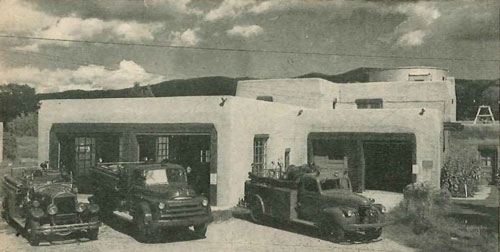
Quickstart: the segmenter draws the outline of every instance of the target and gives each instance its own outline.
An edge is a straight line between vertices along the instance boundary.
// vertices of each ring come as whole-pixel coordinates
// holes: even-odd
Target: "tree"
[[[38,103],[38,99],[35,92],[35,89],[25,84],[22,85],[14,83],[12,83],[5,85],[0,85],[0,121],[6,122],[11,120],[23,113],[33,112],[38,110],[39,106]]]
[[[27,113],[23,113],[14,119],[7,123],[7,127],[9,130],[9,132],[16,136],[37,136],[38,130],[38,113],[36,112],[31,112]]]
[[[150,86],[151,85],[144,86],[146,87],[141,87],[140,83],[138,82],[134,82],[134,86],[130,89],[129,93],[129,97],[154,97],[154,94]]]
[[[499,104],[500,86],[490,86],[481,93],[481,105],[486,105],[490,106],[494,117],[495,117],[495,121],[499,119]]]

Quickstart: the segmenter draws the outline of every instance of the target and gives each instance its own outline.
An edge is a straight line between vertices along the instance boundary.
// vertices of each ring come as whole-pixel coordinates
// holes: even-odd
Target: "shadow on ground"
[[[133,237],[136,241],[144,243],[170,243],[188,241],[200,239],[204,239],[195,235],[192,229],[186,228],[179,228],[163,229],[158,231],[153,234],[151,238],[146,242],[138,240],[135,230],[135,226],[131,223],[121,219],[115,216],[111,216],[102,221],[108,226],[116,231],[127,235]]]
[[[303,235],[335,243],[341,245],[364,244],[377,242],[383,239],[379,239],[368,241],[363,239],[362,235],[352,235],[345,241],[333,241],[325,237],[320,235],[317,228],[302,224],[298,223],[283,223],[276,220],[268,217],[256,224],[278,229],[284,231]],[[239,219],[255,223],[251,219],[249,210],[242,208],[237,209],[233,210],[232,216]]]

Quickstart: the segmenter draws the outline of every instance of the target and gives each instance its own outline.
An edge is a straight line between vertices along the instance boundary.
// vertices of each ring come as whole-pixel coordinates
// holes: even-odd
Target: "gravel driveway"
[[[375,251],[384,251],[405,252],[414,250],[398,244],[382,236],[381,240],[365,244],[336,244],[315,237],[315,232],[307,228],[287,226],[283,227],[258,225],[245,220],[232,218],[226,221],[210,224],[206,239],[196,239],[189,230],[181,230],[161,234],[162,237],[169,237],[146,244],[137,242],[130,234],[124,233],[131,228],[126,223],[112,224],[113,228],[107,225],[102,226],[98,241],[89,242],[83,239],[79,241],[74,239],[65,241],[56,241],[51,244],[47,242],[41,243],[40,247],[31,247],[23,237],[17,236],[15,230],[6,224],[4,220],[0,220],[0,251],[56,251],[60,252],[69,251],[89,252],[108,251],[174,251],[178,252],[189,251],[254,251],[258,252],[271,251],[350,251],[354,252]]]

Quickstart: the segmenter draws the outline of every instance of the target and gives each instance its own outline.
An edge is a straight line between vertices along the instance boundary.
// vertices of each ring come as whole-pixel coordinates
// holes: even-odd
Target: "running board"
[[[315,227],[317,227],[315,223],[309,221],[298,219],[291,219],[290,221],[294,223],[310,226]]]
[[[113,211],[113,214],[121,219],[125,220],[126,221],[132,222],[133,220],[133,216],[130,215],[128,211],[126,212],[117,211]]]

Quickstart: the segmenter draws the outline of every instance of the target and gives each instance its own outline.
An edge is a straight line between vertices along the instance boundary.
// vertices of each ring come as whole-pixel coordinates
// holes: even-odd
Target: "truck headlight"
[[[31,213],[33,218],[38,219],[42,217],[43,217],[44,213],[42,209],[38,208],[34,209],[33,209]]]
[[[383,212],[384,214],[388,212],[385,206],[381,206],[381,210],[380,208],[382,214]]]
[[[346,217],[351,217],[355,215],[355,212],[351,210],[347,210],[345,213]]]
[[[160,209],[164,209],[165,208],[165,204],[161,202],[158,204],[158,208]]]
[[[50,204],[47,208],[47,213],[50,215],[55,215],[57,213],[58,209],[56,205],[54,204]]]
[[[206,207],[207,205],[208,207],[208,200],[207,199],[203,199],[202,201],[202,205]]]
[[[89,211],[93,214],[97,213],[99,210],[99,206],[96,204],[90,204],[89,207]]]
[[[83,203],[78,203],[76,207],[76,211],[80,213],[82,213],[85,209],[85,204]]]
[[[40,205],[39,201],[35,200],[31,202],[33,203],[32,204],[34,208],[38,208]]]

